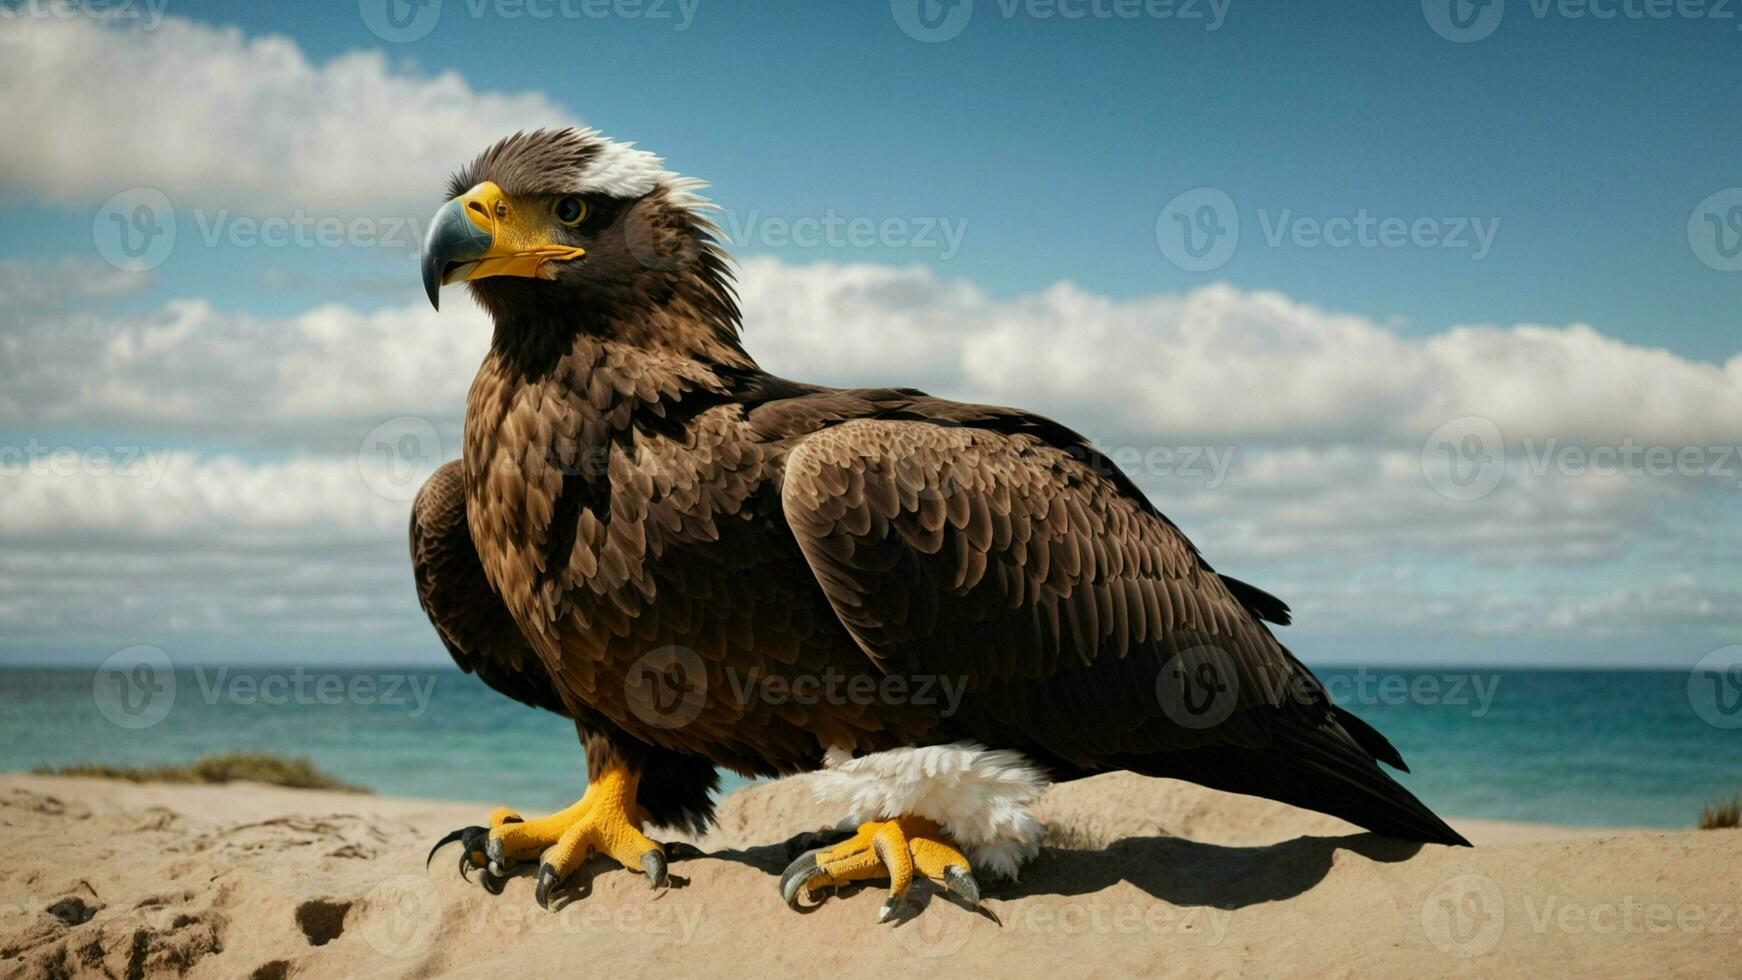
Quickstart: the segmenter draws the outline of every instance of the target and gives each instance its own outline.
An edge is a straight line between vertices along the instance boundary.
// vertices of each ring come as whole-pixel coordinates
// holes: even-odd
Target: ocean
[[[380,793],[507,804],[530,813],[572,803],[585,785],[585,766],[571,723],[499,696],[471,677],[450,669],[245,669],[209,667],[126,676],[87,669],[0,668],[0,770],[19,771],[89,762],[132,766],[186,762],[205,755],[252,749],[308,758],[329,774]],[[1695,822],[1701,805],[1742,789],[1742,691],[1706,696],[1698,685],[1734,679],[1676,671],[1499,670],[1471,671],[1334,667],[1314,669],[1336,700],[1387,734],[1414,770],[1398,777],[1439,813],[1454,816],[1605,826],[1687,827]],[[746,781],[722,772],[726,790]]]

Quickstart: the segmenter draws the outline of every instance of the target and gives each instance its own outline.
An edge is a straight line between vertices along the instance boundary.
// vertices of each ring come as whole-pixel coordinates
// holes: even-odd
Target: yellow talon
[[[903,816],[890,820],[863,823],[853,837],[837,845],[805,854],[788,867],[782,878],[782,891],[789,904],[796,905],[800,893],[815,895],[820,889],[886,876],[890,879],[890,894],[879,913],[879,921],[885,921],[904,905],[915,873],[940,882],[978,908],[979,891],[967,858],[944,836],[938,824],[923,817]]]
[[[491,813],[489,828],[467,828],[449,835],[435,846],[461,839],[467,849],[460,865],[463,873],[468,862],[482,869],[485,886],[495,892],[512,864],[543,854],[534,896],[541,906],[547,906],[550,890],[594,854],[605,854],[630,869],[646,873],[656,888],[666,880],[666,857],[663,847],[640,833],[644,815],[636,802],[639,775],[620,763],[608,765],[590,785],[579,802],[543,818],[524,820],[508,807],[499,807]]]

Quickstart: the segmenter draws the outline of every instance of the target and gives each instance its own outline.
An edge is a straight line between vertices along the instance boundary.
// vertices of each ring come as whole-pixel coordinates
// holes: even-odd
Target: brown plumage
[[[455,179],[451,195],[489,179],[513,198],[587,194],[590,216],[564,240],[587,251],[548,280],[498,277],[469,283],[496,323],[493,344],[468,396],[463,459],[438,471],[414,503],[411,546],[420,599],[456,662],[508,696],[574,718],[594,756],[621,752],[645,767],[641,801],[657,823],[705,822],[714,765],[763,776],[815,769],[828,746],[867,751],[966,739],[1023,752],[1061,779],[1126,768],[1320,809],[1395,836],[1459,843],[1463,840],[1378,767],[1403,763],[1381,735],[1337,707],[1261,621],[1287,622],[1287,606],[1258,589],[1219,575],[1123,474],[1072,430],[1023,410],[953,403],[910,389],[839,390],[785,381],[762,372],[743,348],[727,265],[688,185],[665,174],[630,197],[584,184],[613,145],[590,133],[520,135],[489,150]],[[780,699],[757,682],[839,677],[841,691],[902,677],[907,692],[961,685],[955,711],[942,697]]]

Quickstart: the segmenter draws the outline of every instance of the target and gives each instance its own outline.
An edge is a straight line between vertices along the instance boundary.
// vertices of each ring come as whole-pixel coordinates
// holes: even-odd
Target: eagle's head
[[[736,351],[738,313],[726,256],[717,247],[718,228],[704,215],[714,207],[698,194],[704,183],[669,172],[655,154],[601,136],[595,130],[567,129],[518,133],[491,146],[451,178],[448,198],[428,227],[422,259],[423,280],[431,302],[439,307],[439,289],[462,280],[499,325],[542,334],[575,330],[616,335],[640,343],[693,347],[710,339]]]

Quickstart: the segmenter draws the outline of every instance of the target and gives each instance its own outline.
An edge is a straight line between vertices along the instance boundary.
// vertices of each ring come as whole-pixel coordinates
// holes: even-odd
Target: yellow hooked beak
[[[485,180],[441,207],[428,229],[422,259],[423,280],[431,303],[439,309],[439,287],[457,281],[502,276],[555,279],[553,263],[581,257],[584,249],[551,242],[551,215],[540,208],[517,207],[494,182]]]

